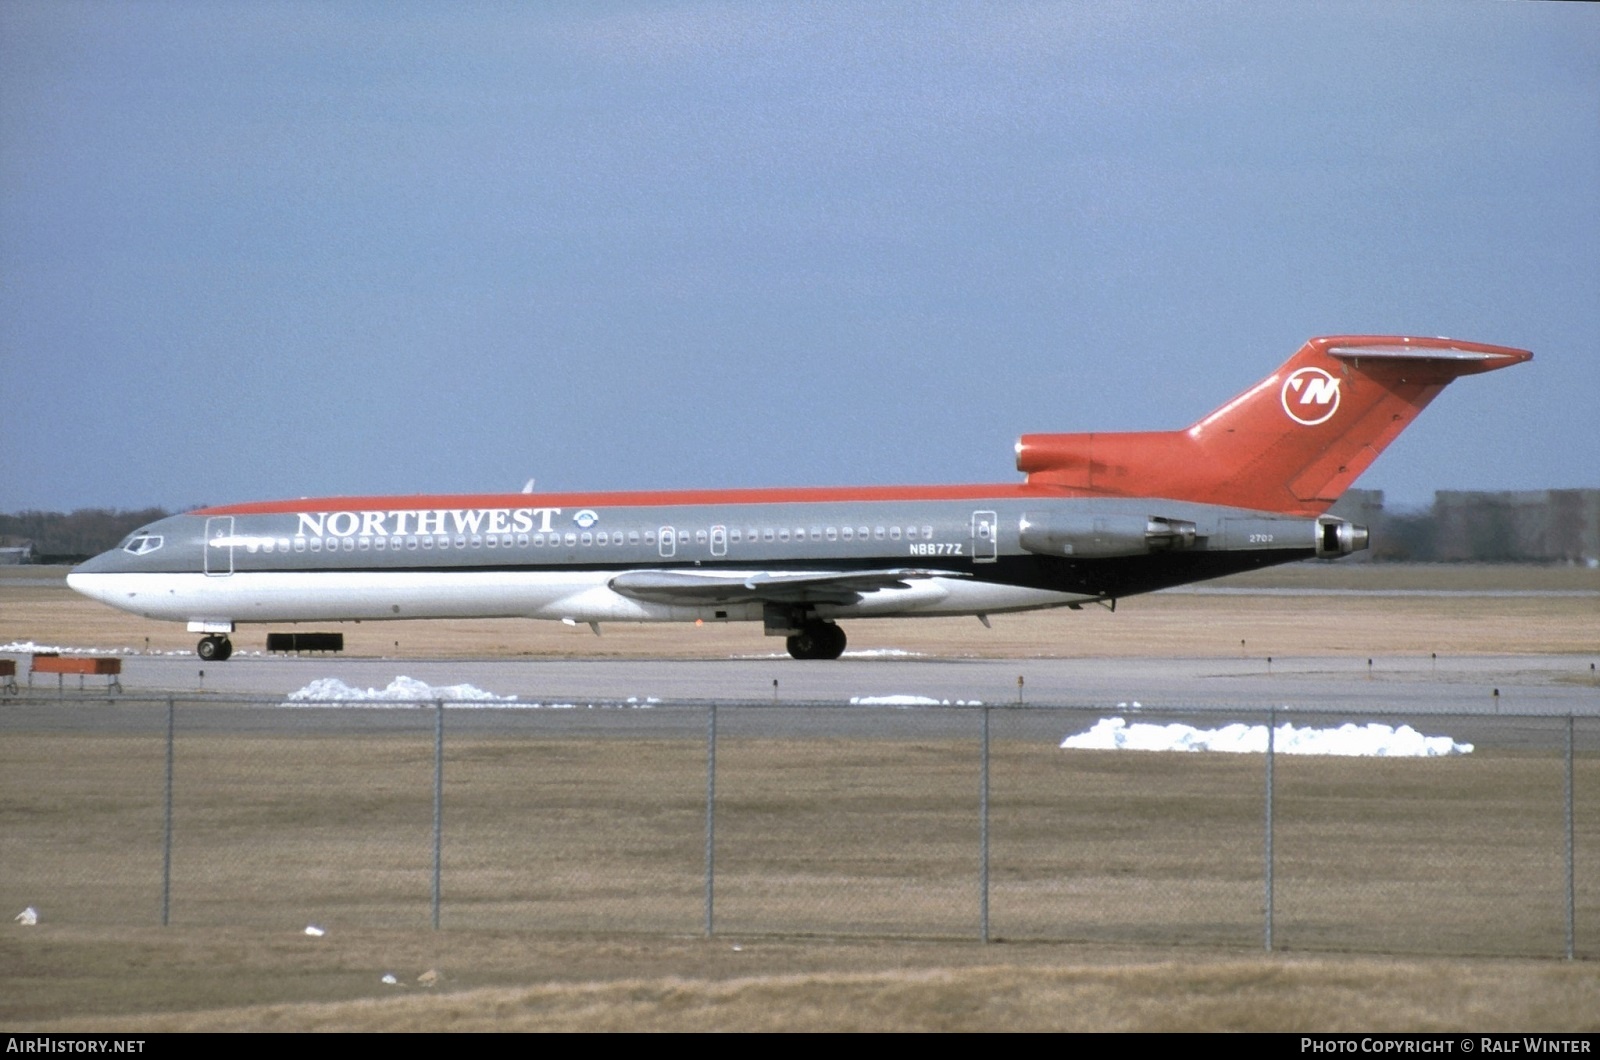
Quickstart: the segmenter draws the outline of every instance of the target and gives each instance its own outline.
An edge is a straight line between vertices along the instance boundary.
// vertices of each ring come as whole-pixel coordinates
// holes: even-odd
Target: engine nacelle
[[[1320,557],[1345,555],[1355,551],[1366,550],[1369,546],[1369,532],[1367,527],[1334,518],[1323,517],[1318,520],[1316,554]]]
[[[1196,541],[1196,524],[1186,520],[1118,514],[1071,513],[1026,513],[1020,521],[1020,544],[1029,551],[1038,554],[1077,558],[1105,558],[1137,555],[1188,548]]]

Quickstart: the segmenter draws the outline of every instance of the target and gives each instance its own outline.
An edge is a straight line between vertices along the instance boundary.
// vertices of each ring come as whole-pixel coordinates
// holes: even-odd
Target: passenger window
[[[609,544],[609,534],[603,531],[596,534],[596,543],[601,546],[605,546]]]
[[[652,545],[655,543],[655,531],[648,531],[644,533],[643,539],[645,544]]]
[[[851,541],[853,538],[853,528],[847,526],[842,528],[842,539],[845,541]]]
[[[464,549],[466,546],[466,539],[465,535],[459,534],[454,538],[454,546],[458,549]]]
[[[316,552],[321,552],[322,542],[321,538],[314,537],[309,539],[309,543],[311,551]]]
[[[567,532],[564,537],[564,542],[567,547],[575,547],[577,543],[577,535],[573,532]]]
[[[885,537],[885,527],[879,526],[874,528],[874,539],[882,541]]]
[[[825,532],[827,540],[831,542],[838,540],[838,531],[836,527],[828,526]]]
[[[901,537],[901,530],[899,526],[890,527],[890,539],[898,541]]]
[[[703,530],[698,530],[695,534],[695,539],[697,544],[705,544],[707,541],[707,532]]]
[[[419,537],[420,545],[424,550],[431,549],[435,540],[431,535]]]
[[[585,546],[590,546],[593,542],[593,537],[592,533],[586,531],[581,536],[581,543]]]
[[[789,539],[789,532],[787,528],[780,528],[778,531],[778,540],[782,542],[787,542]]]
[[[416,550],[418,546],[418,538],[414,535],[406,535],[406,546],[407,550]]]
[[[638,545],[640,541],[640,534],[636,531],[630,531],[628,534],[628,543],[631,545]]]
[[[524,548],[528,547],[529,541],[529,536],[525,533],[517,535],[517,547]]]
[[[812,527],[809,532],[810,540],[815,541],[821,541],[823,537],[822,529],[819,527]]]
[[[376,537],[373,543],[376,550],[381,551],[386,550],[388,538],[384,537]]]
[[[486,546],[490,548],[494,548],[498,547],[498,538],[490,534],[485,541]]]
[[[762,533],[762,539],[767,542],[772,542],[774,539],[774,531],[770,528],[765,528]],[[787,536],[785,532],[783,540],[787,540]]]

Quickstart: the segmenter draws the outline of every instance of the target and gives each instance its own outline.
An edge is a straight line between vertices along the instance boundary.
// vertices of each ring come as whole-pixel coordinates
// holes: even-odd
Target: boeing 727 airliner
[[[1367,529],[1323,513],[1451,379],[1528,361],[1529,351],[1445,339],[1361,336],[1313,338],[1277,371],[1184,431],[1024,435],[1015,447],[1023,482],[1011,484],[530,495],[352,497],[214,506],[154,522],[69,573],[69,586],[109,605],[154,619],[187,622],[203,659],[225,660],[238,625],[394,619],[523,617],[589,622],[758,621],[798,659],[836,659],[846,647],[842,619],[989,614],[1083,605],[1314,556],[1338,556],[1368,547]]]

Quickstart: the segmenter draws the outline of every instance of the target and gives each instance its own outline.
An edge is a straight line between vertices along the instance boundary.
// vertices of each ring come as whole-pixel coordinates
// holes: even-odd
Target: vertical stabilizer
[[[1436,338],[1384,336],[1336,336],[1311,339],[1277,371],[1184,431],[1026,435],[1017,443],[1018,465],[1032,483],[1051,484],[1093,495],[1161,497],[1313,516],[1326,510],[1452,379],[1529,361],[1530,351]]]

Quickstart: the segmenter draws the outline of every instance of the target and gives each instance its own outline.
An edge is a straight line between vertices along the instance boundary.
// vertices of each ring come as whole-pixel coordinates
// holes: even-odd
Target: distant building
[[[1483,492],[1445,491],[1436,492],[1433,513],[1436,524],[1435,558],[1442,561],[1522,561],[1600,564],[1600,489]]]
[[[0,566],[32,563],[34,551],[32,542],[26,542],[19,546],[0,546]]]

